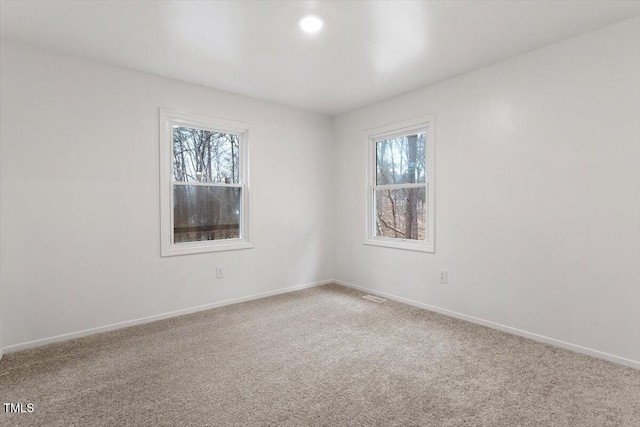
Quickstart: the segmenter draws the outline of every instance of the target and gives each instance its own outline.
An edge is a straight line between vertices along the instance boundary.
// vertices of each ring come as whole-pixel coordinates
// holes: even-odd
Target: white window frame
[[[434,127],[434,115],[428,115],[373,129],[366,131],[367,157],[367,210],[366,231],[364,244],[369,245],[431,253],[435,253],[435,150]],[[376,236],[375,190],[382,188],[410,188],[425,188],[428,204],[427,213],[427,231],[425,240],[418,240],[398,238],[392,238]],[[418,133],[426,133],[427,170],[425,176],[425,183],[384,185],[377,186],[376,182],[377,170],[376,146],[377,142],[395,137],[415,134]]]
[[[249,239],[250,224],[249,195],[248,150],[251,126],[245,123],[160,108],[159,115],[160,163],[161,245],[161,257],[245,249],[254,248]],[[173,188],[174,184],[173,179],[173,132],[171,128],[176,125],[206,130],[229,133],[239,135],[239,184],[208,183],[195,185],[238,187],[242,188],[240,228],[240,238],[180,243],[176,245],[173,241]]]

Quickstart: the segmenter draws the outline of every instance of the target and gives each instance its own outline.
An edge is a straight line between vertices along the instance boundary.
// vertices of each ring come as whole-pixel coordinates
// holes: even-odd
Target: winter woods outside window
[[[173,229],[174,243],[239,238],[240,230],[241,189],[238,176],[239,162],[239,135],[174,125],[172,131],[173,135],[174,213],[173,211],[174,224]]]
[[[165,171],[163,195],[163,255],[237,249],[247,247],[246,150],[247,129],[228,126],[214,119],[207,119],[176,112],[161,110],[161,146],[163,154],[162,167],[171,171]]]
[[[426,162],[425,145],[426,133],[419,133],[376,142],[376,190],[375,194],[376,216],[376,236],[410,239],[415,240],[424,240],[426,220],[425,180]]]
[[[406,128],[407,123],[386,127],[381,133],[368,136],[370,163],[368,241],[365,243],[433,252],[433,246],[433,164],[432,117],[425,122],[416,123]]]

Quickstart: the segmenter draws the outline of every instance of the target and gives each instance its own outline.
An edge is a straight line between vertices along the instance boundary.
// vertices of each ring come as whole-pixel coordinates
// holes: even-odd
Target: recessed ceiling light
[[[299,19],[299,25],[302,30],[308,33],[315,33],[321,30],[324,25],[324,19],[319,15],[311,13],[302,15]]]

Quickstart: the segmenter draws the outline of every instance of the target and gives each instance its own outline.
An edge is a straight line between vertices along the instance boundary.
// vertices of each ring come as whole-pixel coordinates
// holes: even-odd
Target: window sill
[[[433,244],[419,243],[413,243],[405,241],[394,241],[379,239],[368,239],[363,242],[364,246],[365,245],[382,247],[405,250],[421,252],[430,253],[435,253],[434,249]]]
[[[176,256],[194,254],[241,250],[254,248],[253,244],[246,242],[238,242],[228,243],[209,245],[187,244],[173,245],[167,248],[162,247],[161,254],[162,257]]]

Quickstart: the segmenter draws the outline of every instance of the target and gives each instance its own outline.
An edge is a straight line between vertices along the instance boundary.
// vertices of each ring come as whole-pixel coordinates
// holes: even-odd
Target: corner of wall
[[[332,246],[330,265],[331,263],[331,276],[334,281],[336,277],[336,248],[337,212],[337,181],[336,177],[338,172],[338,166],[336,160],[336,148],[337,144],[336,129],[336,120],[337,116],[332,116],[330,119],[330,138],[331,148],[330,152],[332,169],[331,167],[331,208],[330,212],[331,218],[331,248]]]

